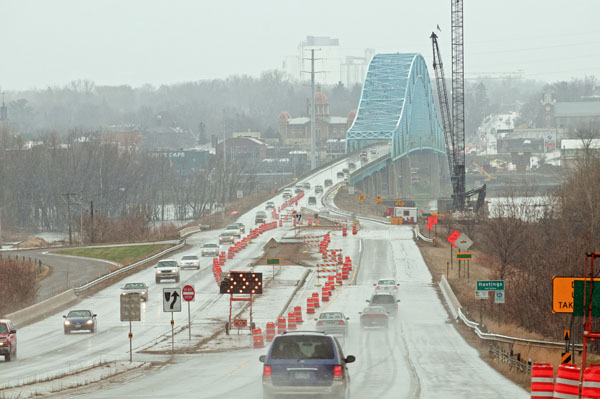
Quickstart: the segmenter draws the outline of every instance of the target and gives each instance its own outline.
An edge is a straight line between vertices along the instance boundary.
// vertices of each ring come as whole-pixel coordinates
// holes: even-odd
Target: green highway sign
[[[265,264],[270,265],[280,265],[280,258],[267,258],[266,261],[267,263]]]
[[[456,254],[456,258],[459,260],[468,259],[472,259],[472,254],[468,252],[459,252]]]
[[[431,213],[423,213],[422,215],[423,217],[427,217],[432,216]]]
[[[483,280],[481,281],[477,281],[477,291],[504,291],[505,289],[505,284],[504,280]]]

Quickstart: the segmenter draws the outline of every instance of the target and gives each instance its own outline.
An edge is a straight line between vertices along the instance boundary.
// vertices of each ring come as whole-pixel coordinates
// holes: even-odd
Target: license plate
[[[77,328],[81,327],[81,324],[77,324],[75,325]]]
[[[306,380],[310,379],[310,372],[306,371],[296,371],[294,375],[296,379],[301,380]]]

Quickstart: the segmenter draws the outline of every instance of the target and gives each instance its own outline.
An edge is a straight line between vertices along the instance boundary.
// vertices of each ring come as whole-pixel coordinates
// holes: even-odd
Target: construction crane
[[[450,175],[452,187],[453,206],[454,210],[461,211],[465,210],[466,200],[477,193],[479,197],[474,209],[477,213],[481,208],[485,199],[486,191],[486,185],[466,192],[465,137],[464,110],[464,52],[463,29],[463,0],[451,0],[452,46],[452,114],[449,105],[442,60],[436,34],[432,32],[431,36],[433,51],[433,67],[435,71],[438,96],[448,158]]]

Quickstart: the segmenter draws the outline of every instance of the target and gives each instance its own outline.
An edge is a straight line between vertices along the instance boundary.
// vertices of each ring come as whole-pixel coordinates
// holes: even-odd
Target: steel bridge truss
[[[413,151],[429,151],[446,155],[444,133],[435,108],[426,63],[420,54],[409,53],[377,54],[371,60],[365,80],[356,117],[346,136],[347,153],[378,142],[391,142],[391,157],[393,161],[406,156]]]

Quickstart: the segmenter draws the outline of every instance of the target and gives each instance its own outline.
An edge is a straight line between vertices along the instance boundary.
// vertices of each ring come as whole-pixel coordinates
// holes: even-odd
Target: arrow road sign
[[[457,239],[454,244],[458,247],[461,252],[465,252],[473,245],[473,241],[465,234],[461,233],[459,237]]]
[[[302,215],[301,213],[297,213],[295,214],[296,222],[299,223],[300,223],[302,219]]]
[[[163,312],[181,312],[181,288],[163,288]]]
[[[190,302],[195,300],[195,291],[192,285],[185,285],[183,288],[182,292],[182,296],[185,301]]]

